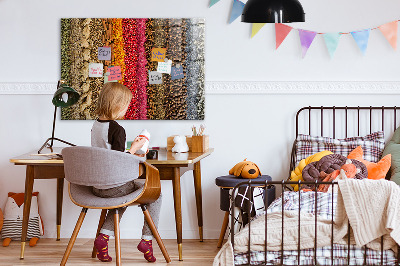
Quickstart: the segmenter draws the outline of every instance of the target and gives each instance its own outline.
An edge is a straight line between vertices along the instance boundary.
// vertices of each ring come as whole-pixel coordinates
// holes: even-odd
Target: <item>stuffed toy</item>
[[[363,151],[361,146],[359,146],[353,150],[348,156],[349,159],[355,159],[365,164],[368,170],[368,179],[373,179],[375,180],[384,179],[389,170],[391,166],[391,154],[388,154],[382,158],[379,162],[375,163],[367,161],[363,159]]]
[[[186,141],[186,137],[184,136],[176,135],[173,140],[175,144],[176,145],[172,148],[172,152],[176,152],[179,153],[184,152],[188,152],[189,150],[189,148]]]
[[[21,240],[24,200],[24,193],[16,193],[10,192],[4,209],[4,218],[3,227],[1,231],[3,242],[3,246],[5,247],[9,246],[11,240]],[[42,234],[43,236],[43,224],[39,215],[38,208],[38,192],[34,192],[32,195],[31,205],[28,226],[27,239],[30,239],[29,245],[34,247]]]
[[[230,175],[234,175],[238,177],[240,176],[241,177],[250,179],[257,178],[261,173],[258,166],[254,163],[250,161],[247,161],[247,157],[244,161],[237,163],[229,172]]]
[[[334,154],[330,151],[326,150],[319,152],[310,156],[305,159],[302,159],[299,163],[297,167],[291,172],[291,175],[289,179],[291,181],[299,181],[299,180],[303,181],[302,172],[306,165],[308,165],[310,163],[318,161],[323,157],[327,155]],[[298,185],[293,184],[291,185],[294,189],[294,191],[298,191]]]

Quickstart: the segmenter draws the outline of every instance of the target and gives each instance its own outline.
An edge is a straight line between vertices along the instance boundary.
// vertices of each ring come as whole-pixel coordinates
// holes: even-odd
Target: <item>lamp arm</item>
[[[54,112],[53,123],[52,130],[51,141],[50,148],[54,147],[53,146],[53,142],[55,133],[55,126],[56,118],[57,106],[55,106]]]

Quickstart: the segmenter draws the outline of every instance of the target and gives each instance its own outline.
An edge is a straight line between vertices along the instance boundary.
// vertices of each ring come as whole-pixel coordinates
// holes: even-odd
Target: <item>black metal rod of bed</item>
[[[300,247],[301,237],[300,228],[301,220],[300,216],[301,210],[301,189],[298,190],[299,195],[298,218],[297,264],[298,265],[318,265],[317,256],[318,240],[317,227],[318,199],[317,194],[319,185],[332,185],[331,226],[331,239],[330,243],[331,253],[331,265],[338,265],[334,263],[334,194],[335,186],[339,186],[337,181],[326,182],[320,181],[311,182],[301,181],[254,181],[250,180],[240,183],[233,188],[231,200],[231,215],[230,239],[233,250],[235,248],[234,235],[235,209],[234,200],[234,196],[239,187],[247,186],[253,188],[259,188],[264,189],[266,195],[265,199],[268,199],[268,188],[272,185],[276,186],[280,185],[282,189],[281,202],[282,219],[281,222],[281,235],[280,264],[269,264],[267,260],[268,256],[268,215],[267,208],[268,200],[264,200],[265,218],[265,237],[264,258],[264,262],[256,265],[284,265],[284,226],[284,199],[285,187],[288,185],[299,185],[313,185],[316,187],[312,190],[315,194],[314,202],[315,204],[315,211],[314,209],[315,218],[314,249],[313,264],[302,264],[300,260],[301,249]],[[254,205],[250,208],[250,212],[248,215],[248,233],[247,254],[247,264],[243,265],[251,265],[251,242],[251,211]],[[347,264],[344,265],[350,265],[350,253],[351,249],[350,236],[350,223],[348,224],[347,241]],[[383,257],[384,255],[383,237],[382,235],[380,244],[381,249],[380,260],[380,265],[385,265]],[[366,246],[363,246],[364,252],[364,260],[363,265],[367,265],[367,250]],[[394,266],[395,265],[400,266],[400,252],[398,252]],[[250,199],[252,199],[253,191],[254,190],[250,189]],[[398,250],[400,247],[398,244],[397,246]]]

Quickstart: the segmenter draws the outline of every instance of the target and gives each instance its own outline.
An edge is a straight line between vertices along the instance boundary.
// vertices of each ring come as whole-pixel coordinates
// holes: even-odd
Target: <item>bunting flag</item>
[[[251,38],[253,38],[266,23],[252,23],[252,31]]]
[[[210,7],[212,6],[221,0],[210,0],[209,8]]]
[[[398,25],[398,21],[392,21],[394,22],[387,23],[378,27],[380,31],[381,31],[388,41],[395,51],[397,48],[397,37]]]
[[[279,23],[275,23],[276,41],[276,49],[278,49],[278,48],[290,32],[292,29],[293,28],[284,24]]]
[[[337,48],[339,41],[340,38],[342,34],[338,33],[325,33],[323,35],[327,48],[331,58],[333,58],[333,56]]]
[[[366,29],[366,30],[359,31],[355,31],[351,32],[352,35],[357,44],[361,51],[364,56],[367,48],[370,33],[370,29]]]
[[[315,37],[317,33],[318,32],[309,31],[300,29],[298,30],[299,32],[300,40],[302,48],[302,58],[304,58],[307,52]]]
[[[245,5],[244,3],[238,0],[233,0],[233,4],[231,14],[229,21],[229,23],[231,23],[235,20],[240,16],[241,16],[243,9]]]

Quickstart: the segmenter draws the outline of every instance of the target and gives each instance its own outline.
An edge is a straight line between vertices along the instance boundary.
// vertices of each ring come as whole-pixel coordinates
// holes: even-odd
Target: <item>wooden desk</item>
[[[193,170],[194,185],[197,211],[200,241],[203,241],[203,227],[202,204],[201,179],[201,174],[200,161],[212,153],[214,149],[210,149],[203,153],[190,153],[175,154],[171,152],[167,152],[166,149],[160,149],[157,160],[147,160],[147,162],[158,168],[161,180],[171,180],[173,184],[174,204],[179,260],[182,260],[182,221],[181,198],[180,176],[188,170]],[[24,259],[24,252],[25,248],[28,223],[34,179],[44,179],[57,178],[57,240],[60,240],[60,235],[62,208],[64,179],[63,160],[54,156],[49,157],[36,155],[37,151],[32,152],[10,159],[10,162],[16,165],[26,165],[25,193],[21,242],[21,253],[20,258]],[[54,148],[54,151],[60,153],[61,148]],[[45,150],[41,153],[51,152]]]

